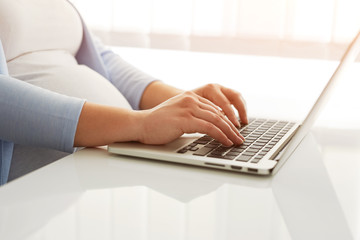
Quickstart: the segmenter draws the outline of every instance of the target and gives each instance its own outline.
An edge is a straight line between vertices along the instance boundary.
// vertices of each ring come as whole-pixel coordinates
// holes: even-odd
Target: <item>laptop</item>
[[[209,136],[202,134],[185,134],[173,142],[163,145],[148,145],[136,142],[115,143],[108,146],[108,152],[123,155],[143,158],[198,166],[259,175],[268,175],[275,174],[292,154],[314,123],[328,99],[335,84],[340,79],[346,70],[355,60],[360,50],[360,31],[347,49],[338,66],[335,71],[306,117],[301,123],[285,121],[277,119],[250,118],[247,125],[241,125],[240,132],[245,138],[245,142],[241,145],[229,147],[224,146]]]

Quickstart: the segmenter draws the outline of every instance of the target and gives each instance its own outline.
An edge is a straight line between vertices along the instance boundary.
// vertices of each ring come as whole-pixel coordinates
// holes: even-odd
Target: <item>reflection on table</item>
[[[14,182],[0,189],[0,211],[1,221],[0,234],[7,239],[240,239],[351,239],[356,230],[351,233],[350,227],[325,166],[317,143],[311,133],[301,144],[295,153],[274,177],[260,177],[199,168],[139,159],[127,158],[108,154],[105,149],[85,149]]]

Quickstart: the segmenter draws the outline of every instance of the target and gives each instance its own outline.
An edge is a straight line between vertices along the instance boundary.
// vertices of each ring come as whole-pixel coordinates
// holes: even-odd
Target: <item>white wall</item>
[[[305,43],[311,46],[318,47],[317,43],[326,44],[346,44],[360,28],[360,0],[72,0],[82,14],[89,26],[109,43],[117,45],[137,47],[145,47],[175,49],[226,52],[237,51],[232,47],[228,50],[226,45],[234,46],[242,41],[247,40],[265,46],[263,52],[271,51],[275,48],[279,48],[279,42],[281,42],[281,48],[297,48],[296,43]]]

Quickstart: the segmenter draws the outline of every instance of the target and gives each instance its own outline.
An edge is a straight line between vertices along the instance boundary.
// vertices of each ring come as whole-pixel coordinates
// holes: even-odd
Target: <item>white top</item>
[[[88,67],[78,65],[74,56],[75,56],[80,46],[82,39],[82,24],[77,12],[66,0],[0,0],[0,34],[4,49],[10,75],[14,77],[44,88],[63,94],[87,99],[89,101],[107,105],[130,108],[129,104],[118,90],[106,79]]]
[[[59,50],[63,50],[67,51],[73,55],[75,55],[79,48],[82,40],[82,23],[75,9],[65,0],[0,0],[0,23],[1,21],[0,33],[7,62],[24,54],[38,51]]]

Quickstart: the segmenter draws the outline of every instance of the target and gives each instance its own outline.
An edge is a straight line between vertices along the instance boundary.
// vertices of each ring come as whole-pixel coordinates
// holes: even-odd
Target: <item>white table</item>
[[[360,211],[359,206],[360,180],[360,129],[356,120],[357,114],[351,111],[359,104],[347,105],[347,110],[354,118],[347,120],[339,117],[329,118],[334,110],[347,112],[336,104],[330,104],[316,125],[281,170],[273,177],[261,177],[161,162],[117,156],[108,154],[105,148],[84,149],[8,184],[0,188],[0,238],[5,240],[22,239],[26,240],[45,239],[87,239],[167,239],[220,239],[360,239]],[[292,59],[283,59],[242,56],[221,56],[222,59],[232,58],[228,61],[241,60],[245,64],[258,62],[258,69],[266,68],[270,72],[284,64],[291,62],[289,66],[294,68],[299,63]],[[248,68],[244,68],[245,73],[239,73],[231,78],[249,77]],[[334,62],[315,61],[320,66],[329,66],[334,67]],[[303,68],[312,67],[314,61],[298,60],[305,62]],[[190,71],[191,65],[186,65],[184,57],[183,70]],[[252,102],[257,93],[253,91],[248,95]],[[347,123],[345,127],[338,127],[341,122]],[[250,107],[260,106],[256,101]],[[143,57],[138,65],[145,64]],[[266,110],[256,109],[256,114]],[[287,76],[282,72],[283,82]],[[154,74],[159,70],[153,67]],[[214,55],[214,61],[220,56]],[[198,70],[193,71],[199,76]],[[196,58],[196,52],[191,59]],[[249,89],[253,90],[248,82]]]

